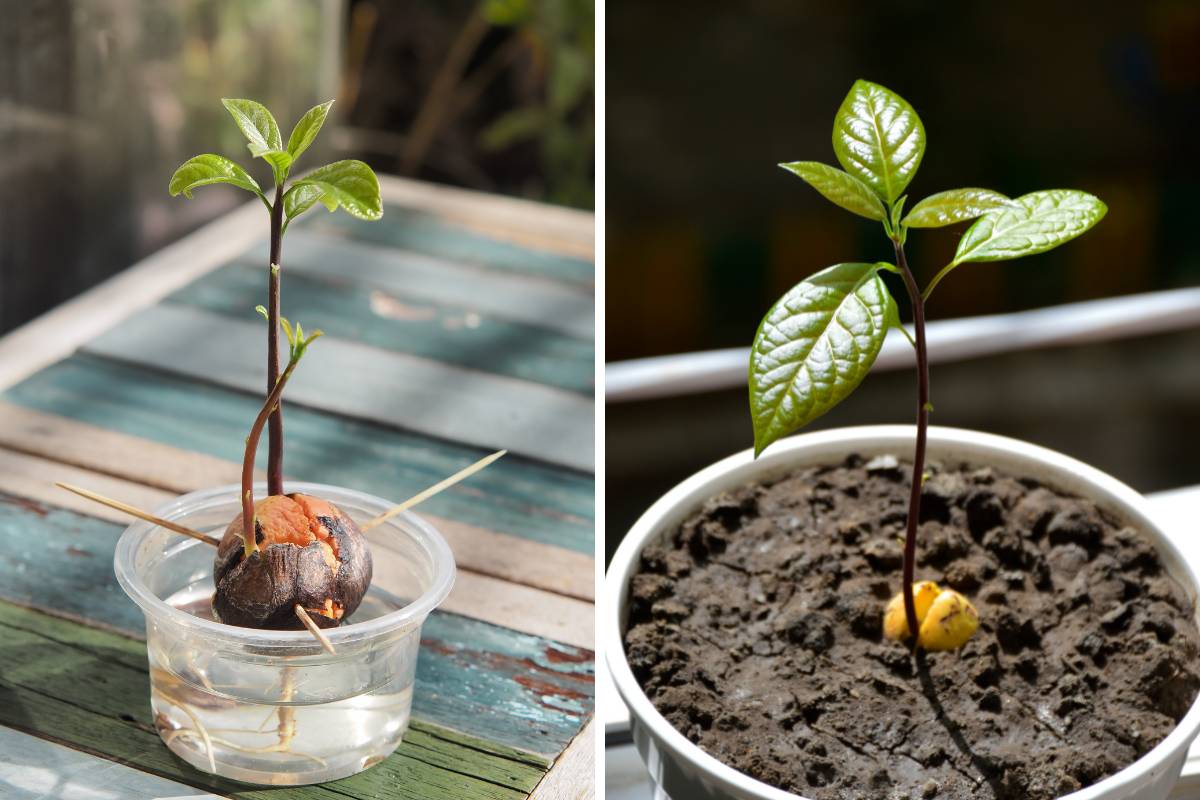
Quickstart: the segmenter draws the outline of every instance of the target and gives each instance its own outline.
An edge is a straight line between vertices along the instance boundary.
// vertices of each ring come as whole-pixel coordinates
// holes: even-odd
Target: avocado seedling
[[[1083,234],[1106,214],[1106,205],[1089,193],[1066,189],[1036,191],[1013,199],[989,189],[965,188],[938,192],[918,202],[905,214],[906,189],[921,163],[925,148],[925,128],[909,102],[882,86],[859,79],[854,84],[835,116],[832,145],[842,170],[812,160],[781,164],[839,207],[880,223],[893,248],[896,263],[839,263],[815,273],[792,288],[770,309],[759,326],[749,358],[749,391],[757,457],[775,440],[796,431],[833,408],[859,385],[874,362],[891,327],[901,329],[898,306],[882,278],[885,273],[899,274],[911,304],[918,382],[916,435],[904,546],[902,589],[885,610],[883,627],[886,637],[929,650],[952,650],[962,646],[979,628],[976,610],[964,596],[927,581],[915,584],[916,541],[925,468],[926,440],[931,405],[925,305],[936,285],[961,264],[1006,260],[1044,252]],[[951,259],[921,291],[905,257],[905,244],[909,229],[941,227],[973,220]]]
[[[251,154],[269,163],[274,183],[273,200],[269,200],[253,177],[240,165],[220,155],[206,154],[191,158],[177,169],[169,182],[170,195],[190,197],[194,188],[222,182],[255,194],[266,207],[271,223],[267,289],[268,305],[257,309],[267,320],[267,398],[247,437],[241,488],[242,513],[230,523],[220,543],[214,565],[213,613],[217,620],[237,626],[270,629],[297,629],[307,625],[299,608],[319,627],[337,627],[357,609],[373,576],[371,554],[361,531],[347,515],[325,500],[301,494],[283,494],[283,452],[282,389],[312,340],[321,335],[319,331],[306,337],[299,323],[294,327],[280,314],[282,240],[289,223],[319,202],[332,212],[340,207],[359,219],[378,220],[383,215],[378,180],[371,168],[361,161],[345,160],[323,166],[289,183],[291,168],[317,137],[333,101],[314,106],[299,119],[284,146],[276,119],[262,104],[246,99],[224,99],[223,104],[247,140]],[[256,503],[253,498],[253,470],[257,447],[264,425],[268,431],[267,497]],[[278,340],[281,328],[287,338],[290,359],[281,375]]]

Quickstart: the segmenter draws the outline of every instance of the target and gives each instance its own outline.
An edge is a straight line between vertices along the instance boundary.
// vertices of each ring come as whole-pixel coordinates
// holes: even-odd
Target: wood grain
[[[461,565],[454,588],[442,606],[444,610],[572,645],[591,648],[594,644],[594,608],[591,603],[470,571]],[[177,497],[173,494],[0,448],[0,505],[18,505],[31,511],[70,510],[79,515],[99,518],[115,525],[101,541],[115,543],[115,536],[132,521],[129,517],[109,507],[90,501],[54,486],[49,480],[65,480],[152,512]],[[83,536],[93,529],[69,527],[66,537],[53,530],[42,543],[55,558],[62,558],[59,552],[81,558],[96,555],[94,537]],[[87,579],[112,580],[105,569],[98,573],[72,577],[70,588],[85,593]],[[478,560],[480,553],[472,546],[458,549],[471,560]],[[111,554],[105,546],[98,557],[105,561]],[[75,523],[72,517],[60,517],[69,525]],[[36,557],[39,548],[25,555]]]
[[[461,264],[478,266],[500,272],[540,277],[587,289],[594,288],[595,270],[591,258],[575,258],[529,248],[488,236],[474,234],[461,227],[449,225],[437,217],[419,210],[388,209],[380,222],[366,222],[341,214],[313,213],[304,217],[298,226],[292,226],[288,233],[301,229],[433,256]],[[286,244],[283,264],[287,266]]]
[[[425,254],[336,237],[323,232],[300,229],[288,235],[293,251],[285,265],[286,274],[297,274],[340,280],[437,302],[506,320],[591,341],[594,337],[594,296],[589,288],[533,276],[496,271],[482,266],[473,266]],[[254,259],[239,258],[234,263],[260,267]]]
[[[466,227],[492,237],[520,244],[533,249],[548,250],[588,260],[593,259],[595,235],[595,216],[591,212],[443,185],[421,182],[394,176],[380,175],[381,194],[386,203],[424,210],[440,217],[450,224]]]
[[[574,393],[384,350],[327,335],[312,347],[288,385],[285,405],[297,405],[493,450],[500,449],[584,472],[593,470],[594,401]],[[261,320],[242,322],[185,307],[162,305],[141,310],[84,346],[85,352],[255,394],[261,390]]]
[[[577,736],[560,756],[530,795],[532,800],[593,800],[596,796],[596,751],[597,745],[596,724],[594,720],[587,724],[581,733]]]
[[[60,479],[92,489],[152,511],[176,495],[227,483],[239,468],[235,463],[104,429],[62,417],[0,402],[0,490],[119,523],[126,523],[125,515],[54,488],[51,483]],[[421,516],[437,527],[449,543],[460,568],[523,585],[589,601],[595,600],[594,562],[591,556],[426,513],[432,499],[417,509]]]
[[[278,797],[277,790],[249,787],[199,772],[173,756],[155,733],[149,705],[149,684],[145,664],[127,665],[119,656],[133,656],[143,646],[117,636],[77,644],[62,626],[83,627],[57,620],[50,637],[41,633],[44,620],[21,615],[20,610],[0,603],[0,661],[5,667],[0,674],[0,724],[59,742],[127,764],[138,769],[233,798],[259,800]],[[430,734],[412,745],[405,741],[392,756],[372,769],[346,779],[316,786],[288,788],[288,798],[378,798],[383,791],[402,787],[404,798],[436,800],[449,796],[466,800],[513,800],[526,797],[531,784],[543,772],[528,759],[517,759],[479,748],[479,739],[471,739],[471,746],[459,743],[454,732],[427,724],[422,727]],[[472,772],[506,776],[505,785],[474,776]],[[437,761],[457,763],[454,770]]]
[[[75,356],[48,368],[1,395],[1,400],[130,435],[240,463],[247,423],[257,412],[261,401],[248,394],[200,385],[194,381],[87,356]],[[289,407],[285,472],[298,479],[348,486],[386,498],[406,498],[485,455],[485,451],[293,406]],[[594,535],[594,483],[591,477],[509,456],[473,479],[429,501],[424,511],[493,530],[592,555]],[[143,456],[133,449],[123,454],[132,469],[156,472],[158,452]],[[238,480],[236,470],[203,485],[220,485]]]
[[[363,285],[356,276],[331,277],[298,272],[293,260],[286,274],[286,315],[342,339],[482,371],[592,395],[595,361],[591,338],[575,338],[522,322],[512,322],[480,308],[484,303],[465,302],[457,306],[417,293],[402,282],[395,287]],[[221,268],[172,294],[166,301],[245,320],[248,311],[262,300],[262,268],[237,262]],[[479,298],[495,297],[481,290]],[[589,313],[585,324],[593,324]]]
[[[428,721],[551,758],[563,749],[591,714],[594,703],[594,665],[591,651],[439,610],[425,621],[414,693],[414,713]],[[141,611],[127,599],[112,575],[112,551],[120,526],[0,495],[0,546],[10,558],[0,565],[0,598],[60,615],[74,640],[107,640],[110,631],[141,637],[144,627]],[[102,675],[76,671],[72,680],[86,692],[107,685]],[[36,618],[40,634],[56,629],[42,615]],[[144,649],[135,649],[140,672],[145,672]],[[0,662],[0,673],[7,675],[9,668]],[[31,536],[43,537],[39,548]],[[514,725],[514,718],[524,719],[526,724]]]

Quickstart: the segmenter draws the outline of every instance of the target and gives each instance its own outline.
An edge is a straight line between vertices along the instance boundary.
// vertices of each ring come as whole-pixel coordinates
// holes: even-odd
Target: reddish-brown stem
[[[255,534],[254,518],[253,479],[255,456],[263,428],[273,410],[277,407],[285,385],[298,363],[298,359],[291,359],[270,393],[256,418],[246,439],[246,443],[241,480],[244,552],[247,557],[258,550]]]
[[[283,212],[283,183],[276,184],[275,197],[270,216],[270,258],[268,304],[267,389],[268,395],[276,387],[280,370],[279,349],[280,307],[280,270]],[[282,478],[283,470],[283,434],[281,406],[277,406],[270,416],[267,475],[268,495],[283,494]]]
[[[915,639],[919,630],[913,591],[915,568],[916,544],[923,484],[930,397],[929,369],[925,330],[924,300],[906,260],[902,242],[897,238],[892,238],[898,266],[913,307],[916,354],[918,374],[918,397],[917,436],[914,455],[910,497],[904,546],[902,591],[906,620],[910,634]]]

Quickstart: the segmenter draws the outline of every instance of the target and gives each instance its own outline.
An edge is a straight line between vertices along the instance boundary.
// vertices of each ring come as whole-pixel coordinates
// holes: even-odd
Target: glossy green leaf
[[[290,154],[284,150],[268,150],[259,155],[270,164],[277,183],[282,183],[287,176],[293,160]]]
[[[903,224],[909,227],[924,228],[940,227],[974,219],[994,210],[1013,206],[1014,202],[1006,196],[988,189],[974,188],[963,188],[936,193],[918,202],[903,220]]]
[[[891,324],[898,321],[895,304],[879,273],[889,265],[848,263],[835,265],[812,275],[787,292],[763,318],[751,350],[749,370],[750,403],[755,435],[756,456],[771,443],[805,425],[830,410],[856,388],[874,363]]]
[[[191,198],[193,189],[205,185],[224,183],[233,185],[261,196],[262,192],[255,180],[241,167],[233,161],[215,154],[205,154],[191,158],[176,170],[169,183],[169,192],[173,197],[181,193],[186,197]]]
[[[891,204],[899,197],[914,175],[921,161],[925,146],[925,132],[920,119],[908,102],[884,87],[860,79],[853,86],[840,107],[835,120],[833,139],[835,154],[845,170],[869,185],[886,203]]]
[[[318,198],[333,210],[339,204],[353,216],[367,220],[379,219],[383,212],[378,180],[374,172],[365,163],[355,160],[343,160],[321,167],[296,181],[293,187],[308,186],[319,188],[323,194],[303,207],[308,208]]]
[[[867,185],[853,175],[818,162],[805,161],[780,164],[781,167],[797,175],[830,201],[846,210],[869,219],[881,221],[886,218],[886,210],[881,201]]]
[[[269,151],[283,149],[282,142],[278,126],[274,118],[266,107],[254,101],[245,99],[222,99],[222,103],[230,113],[238,127],[248,140],[250,151],[257,158]]]
[[[283,195],[285,216],[289,220],[302,214],[318,202],[324,204],[330,212],[336,211],[339,202],[326,196],[324,192],[319,186],[311,185],[295,185]]]
[[[952,264],[1006,260],[1047,251],[1084,233],[1102,219],[1107,210],[1106,205],[1093,195],[1078,190],[1048,190],[1031,193],[1015,199],[1012,206],[989,212],[976,221],[967,231],[960,241]]]
[[[306,112],[295,125],[289,137],[287,151],[293,161],[297,159],[311,144],[321,129],[333,102],[332,100],[325,103],[315,106]]]

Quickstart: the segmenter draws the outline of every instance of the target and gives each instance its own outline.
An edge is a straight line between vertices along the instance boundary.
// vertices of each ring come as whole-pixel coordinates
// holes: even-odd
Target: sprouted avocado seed
[[[220,622],[245,627],[282,630],[304,627],[294,612],[296,604],[305,609],[320,628],[336,627],[351,616],[359,606],[372,580],[372,558],[366,539],[356,524],[336,506],[317,497],[296,493],[289,495],[273,495],[260,499],[254,506],[256,551],[246,556],[242,535],[243,521],[241,513],[231,521],[219,545],[214,564],[215,591],[212,602],[214,615]]]
[[[901,594],[885,611],[885,635],[900,641],[916,628],[919,643],[927,649],[953,649],[969,639],[979,625],[975,610],[960,594],[942,602],[942,592],[922,616],[914,595],[917,541],[929,419],[932,407],[924,305],[942,279],[963,264],[1007,260],[1048,251],[1086,232],[1106,215],[1106,204],[1087,192],[1062,189],[1037,191],[1013,198],[986,188],[960,188],[934,193],[906,209],[907,189],[924,157],[926,129],[908,101],[879,84],[861,80],[854,83],[834,119],[833,146],[842,170],[818,162],[798,161],[779,165],[811,185],[828,200],[854,214],[880,223],[893,248],[895,263],[837,263],[808,277],[787,292],[763,318],[750,353],[749,390],[757,457],[767,447],[829,411],[857,388],[875,361],[890,330],[901,330],[914,347],[917,367],[917,417],[902,565]],[[959,239],[953,258],[921,289],[907,261],[905,246],[910,229],[936,228],[965,222],[973,223]],[[901,325],[898,305],[884,279],[899,276],[913,312],[912,335]],[[922,624],[937,615],[937,631]]]
[[[972,604],[960,593],[949,589],[942,590],[936,583],[931,581],[921,581],[913,585],[913,597],[919,623],[918,646],[929,651],[957,650],[973,637],[979,626],[978,614]],[[903,594],[897,594],[889,602],[885,612],[883,626],[885,638],[895,641],[906,641],[910,636],[906,618]]]

